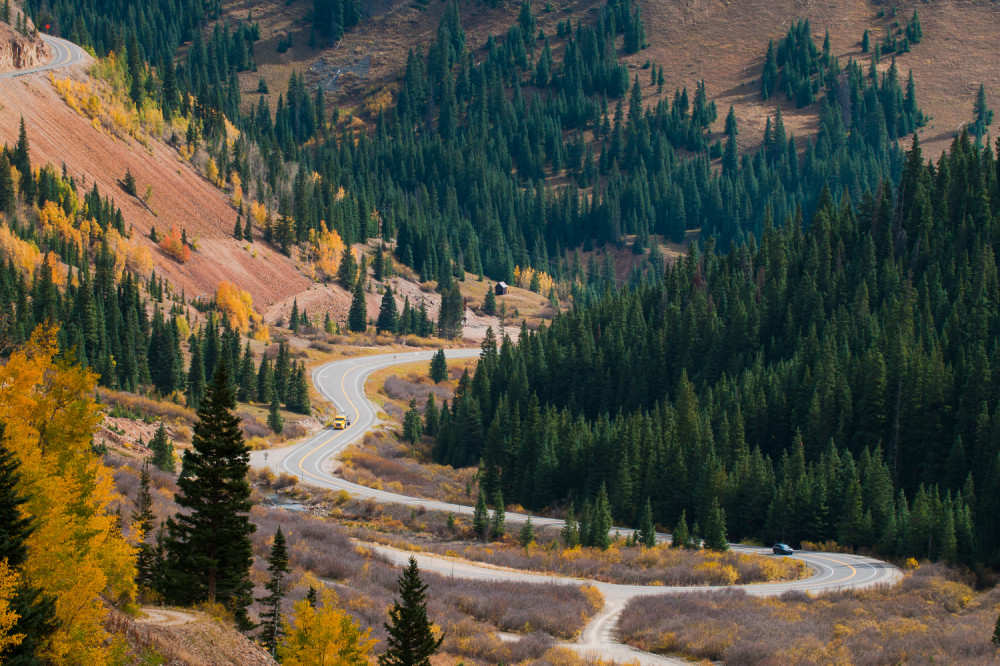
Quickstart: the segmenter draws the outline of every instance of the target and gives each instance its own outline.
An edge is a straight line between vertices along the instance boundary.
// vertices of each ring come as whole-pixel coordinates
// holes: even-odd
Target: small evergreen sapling
[[[518,538],[520,545],[524,548],[528,548],[535,538],[534,532],[534,528],[530,515],[523,524],[519,532]]]

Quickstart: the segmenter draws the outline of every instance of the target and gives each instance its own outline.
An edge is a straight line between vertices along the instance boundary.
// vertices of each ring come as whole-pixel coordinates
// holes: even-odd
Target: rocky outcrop
[[[45,64],[49,58],[48,49],[42,40],[37,38],[33,39],[23,36],[6,24],[0,23],[0,71],[8,71],[33,67]]]

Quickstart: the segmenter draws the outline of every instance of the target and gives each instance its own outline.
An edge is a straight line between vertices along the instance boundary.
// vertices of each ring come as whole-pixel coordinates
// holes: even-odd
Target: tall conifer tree
[[[244,442],[239,419],[233,412],[235,402],[230,385],[228,364],[223,357],[198,412],[191,449],[184,453],[183,473],[178,479],[179,492],[175,497],[177,504],[189,512],[177,514],[167,521],[165,595],[168,600],[186,605],[201,601],[220,602],[229,608],[241,630],[252,628],[247,609],[252,600],[252,584],[249,577],[253,556],[250,536],[256,528],[249,520],[251,488],[247,480],[249,449]]]

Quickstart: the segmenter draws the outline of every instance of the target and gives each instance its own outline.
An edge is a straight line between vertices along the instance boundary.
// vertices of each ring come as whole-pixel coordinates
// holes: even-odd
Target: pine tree
[[[299,319],[299,312],[297,304],[297,299],[293,299],[293,307],[289,318],[289,322],[288,327],[294,334],[298,333],[300,324]]]
[[[493,499],[494,509],[489,530],[491,539],[502,540],[506,532],[505,515],[505,504],[500,490],[498,487],[494,494]]]
[[[711,508],[708,515],[708,522],[706,523],[705,538],[705,547],[709,549],[723,552],[729,549],[726,531],[725,516],[725,511],[719,506],[718,498],[713,497]]]
[[[391,333],[396,332],[397,326],[397,309],[394,296],[390,287],[386,287],[383,297],[376,325],[377,332],[383,331]]]
[[[671,543],[671,548],[685,548],[690,540],[690,536],[686,518],[686,511],[682,511],[680,516],[675,526],[672,534]]]
[[[443,290],[438,320],[438,332],[441,337],[450,339],[458,336],[462,330],[464,314],[464,303],[457,282],[452,281],[450,285]]]
[[[159,469],[173,474],[175,470],[175,460],[173,444],[167,437],[164,425],[161,421],[152,439],[150,440],[149,447],[153,455],[151,459],[152,464]]]
[[[132,515],[132,522],[143,536],[138,545],[138,549],[136,565],[136,583],[141,587],[152,589],[154,582],[154,562],[155,554],[153,548],[148,539],[152,532],[153,522],[155,517],[152,510],[152,498],[150,490],[150,480],[147,461],[141,469],[139,490],[134,501],[134,509]]]
[[[275,533],[268,560],[268,570],[270,577],[264,588],[269,592],[266,596],[258,599],[265,609],[261,614],[260,635],[261,643],[274,657],[277,653],[277,647],[282,635],[281,607],[284,596],[283,583],[285,575],[290,573],[289,560],[285,538],[279,525]]]
[[[472,527],[473,531],[478,538],[484,539],[488,536],[490,527],[490,518],[485,494],[482,488],[480,488],[478,494],[476,503],[473,514]]]
[[[489,315],[496,315],[497,311],[497,305],[495,293],[493,286],[489,285],[486,292],[483,303],[482,308],[485,313]]]
[[[243,241],[243,228],[240,222],[239,216],[237,218],[234,227],[233,233],[234,237],[237,241]]]
[[[640,528],[636,534],[638,542],[647,547],[651,548],[656,545],[656,536],[651,505],[649,498],[647,498]]]
[[[250,536],[256,527],[249,521],[251,487],[247,481],[249,450],[244,442],[239,419],[233,412],[235,401],[230,386],[228,366],[224,356],[198,411],[191,448],[184,453],[183,472],[178,479],[179,492],[175,497],[177,504],[188,512],[178,514],[167,520],[165,597],[171,602],[187,605],[200,601],[219,602],[230,608],[238,626],[244,630],[253,627],[246,612],[252,600],[252,584],[249,577],[253,554]]]
[[[10,634],[20,634],[24,636],[20,644],[10,648],[3,655],[5,664],[30,665],[41,663],[42,650],[48,638],[59,626],[55,606],[55,598],[22,578],[10,603],[10,610],[17,614],[16,622],[10,630]],[[31,517],[22,515],[22,506],[29,500],[18,491],[21,484],[18,460],[3,442],[3,425],[0,423],[0,561],[5,561],[12,570],[19,571],[25,563],[28,555],[27,540],[33,530]]]
[[[530,514],[527,519],[523,524],[519,532],[518,539],[521,546],[525,548],[528,548],[535,538],[534,529]]]
[[[424,433],[429,436],[433,437],[437,435],[439,428],[439,421],[440,417],[438,408],[435,401],[434,394],[430,393],[425,407],[424,418]]]
[[[603,482],[598,493],[588,531],[590,535],[590,545],[605,550],[611,545],[610,531],[612,527],[612,519],[609,501],[605,485]]]
[[[243,238],[250,243],[254,243],[254,239],[251,224],[250,216],[248,215],[246,219],[245,224],[243,231]]]
[[[204,395],[205,387],[205,372],[201,348],[200,338],[196,335],[192,335],[189,344],[191,357],[188,374],[186,391],[187,405],[196,411]]]
[[[435,638],[427,614],[425,595],[427,587],[421,579],[416,560],[411,557],[407,566],[399,578],[399,597],[389,612],[389,622],[384,624],[387,631],[387,651],[378,658],[378,666],[430,666],[430,657],[437,651],[444,637]]]
[[[337,276],[345,287],[350,287],[355,284],[358,271],[353,251],[348,243],[343,251],[338,270]]]
[[[579,527],[576,521],[572,504],[570,504],[567,509],[564,526],[561,531],[561,537],[566,548],[574,548],[579,545],[580,541],[579,534]]]
[[[280,412],[280,407],[277,395],[273,392],[271,402],[269,407],[269,411],[267,419],[267,426],[276,434],[281,434],[283,431],[283,418]]]
[[[974,121],[970,133],[977,137],[982,137],[986,132],[986,128],[992,123],[993,115],[993,111],[989,108],[983,83],[978,90],[973,112],[974,114]]]
[[[446,357],[443,349],[439,349],[432,357],[429,368],[429,376],[436,384],[446,380],[448,377],[448,373]]]
[[[359,276],[355,286],[351,304],[348,316],[348,327],[351,332],[362,333],[367,330],[367,312],[363,286],[363,276]]]
[[[405,414],[403,424],[403,439],[411,444],[415,444],[419,441],[423,427],[420,416],[415,397],[410,401],[408,410]]]

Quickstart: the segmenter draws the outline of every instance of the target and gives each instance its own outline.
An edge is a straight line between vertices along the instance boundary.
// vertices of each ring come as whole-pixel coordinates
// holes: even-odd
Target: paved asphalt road
[[[335,490],[345,490],[356,497],[471,515],[473,507],[413,497],[365,487],[334,476],[328,471],[334,457],[378,422],[377,409],[364,394],[365,381],[372,372],[400,363],[430,360],[433,350],[354,358],[330,363],[314,369],[312,379],[319,392],[352,421],[346,430],[325,429],[307,440],[282,449],[252,452],[252,464],[257,467],[269,466],[274,472],[287,472],[312,485]],[[617,642],[615,632],[618,616],[630,598],[647,595],[698,592],[720,588],[617,585],[556,576],[482,566],[470,562],[423,554],[406,553],[379,546],[369,546],[393,562],[403,563],[413,554],[422,569],[446,575],[489,580],[570,584],[595,584],[606,599],[605,607],[585,628],[578,643],[566,646],[607,659],[636,660],[643,664],[684,663],[633,650]],[[776,595],[788,591],[817,592],[892,583],[901,577],[899,570],[884,562],[859,556],[829,553],[796,552],[794,556],[808,564],[813,572],[809,578],[784,583],[737,586],[754,595]],[[479,349],[458,349],[445,352],[449,359],[477,357]],[[563,525],[561,520],[532,516],[535,525]],[[769,554],[770,550],[734,545],[736,550]],[[526,518],[524,514],[506,513],[507,521],[520,522]],[[625,535],[632,530],[621,529]]]
[[[81,63],[89,57],[83,49],[77,45],[66,40],[46,34],[40,33],[41,39],[49,46],[53,56],[51,62],[45,65],[8,72],[0,73],[0,79],[7,79],[34,73],[57,69]]]

